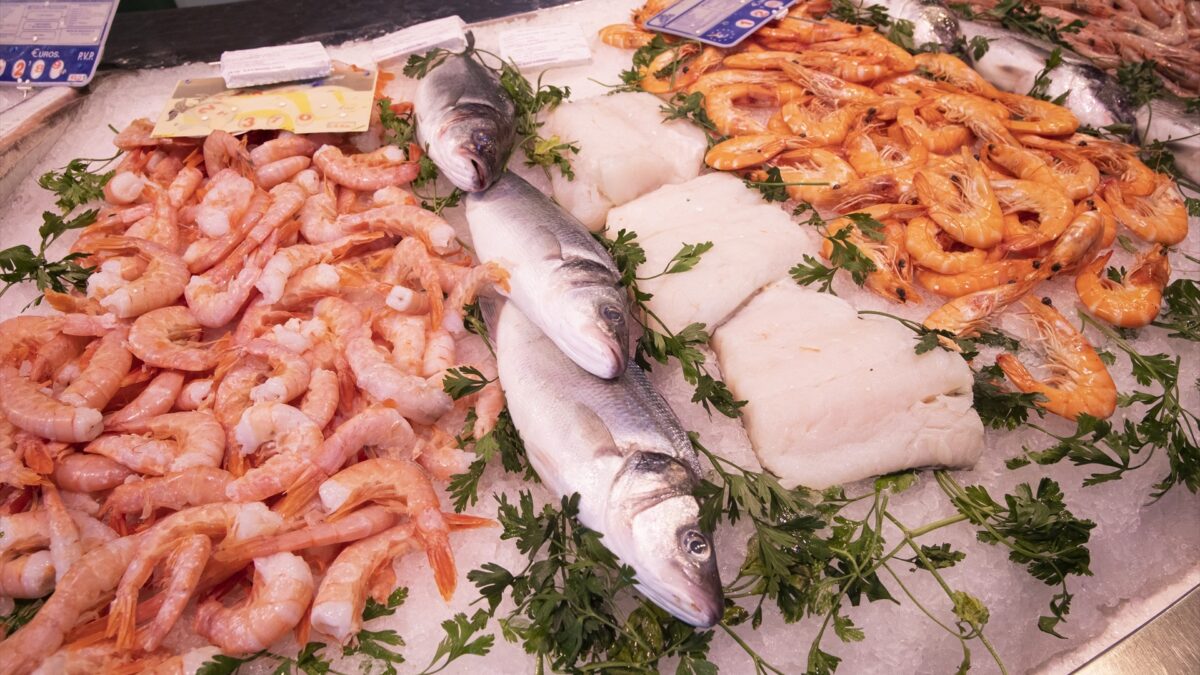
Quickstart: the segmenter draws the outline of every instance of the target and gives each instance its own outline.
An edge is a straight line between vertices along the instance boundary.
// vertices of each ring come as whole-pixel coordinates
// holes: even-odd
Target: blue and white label
[[[681,0],[657,14],[645,23],[649,29],[688,38],[719,47],[726,48],[736,45],[765,24],[780,17],[797,0]]]
[[[4,0],[0,5],[0,85],[41,86],[83,86],[94,76],[117,5],[116,0],[84,0],[23,2],[19,0]]]

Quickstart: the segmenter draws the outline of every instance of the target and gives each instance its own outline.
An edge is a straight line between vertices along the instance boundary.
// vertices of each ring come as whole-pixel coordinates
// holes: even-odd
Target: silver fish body
[[[1182,105],[1175,101],[1163,100],[1155,100],[1137,111],[1137,130],[1140,142],[1144,144],[1160,140],[1174,156],[1176,166],[1185,177],[1200,184],[1200,116],[1186,113]]]
[[[1101,70],[1083,59],[1064,51],[1061,64],[1047,75],[1049,82],[1047,93],[1051,99],[1069,91],[1063,105],[1079,118],[1080,123],[1098,129],[1118,124],[1131,125],[1134,120],[1133,109],[1123,88]],[[1022,37],[1004,29],[977,22],[961,21],[959,25],[966,40],[981,36],[989,39],[989,48],[981,58],[974,60],[973,66],[987,81],[1004,91],[1025,94],[1032,88],[1053,49],[1050,45]]]
[[[501,88],[497,75],[468,54],[452,54],[433,68],[420,82],[414,100],[418,142],[424,147],[439,170],[457,187],[469,193],[485,189],[503,172],[515,140],[515,110],[512,102]]]
[[[620,275],[611,257],[579,221],[519,176],[506,171],[488,191],[470,194],[466,200],[466,214],[476,255],[484,262],[495,262],[510,272],[508,297],[575,363],[597,377],[615,378],[625,370],[629,354],[629,311],[625,289],[619,283]]]
[[[639,591],[674,616],[695,626],[708,627],[719,621],[723,612],[723,596],[711,534],[699,526],[699,504],[693,495],[700,471],[697,454],[670,407],[652,387],[641,369],[632,362],[619,378],[608,380],[596,377],[576,366],[511,302],[483,300],[496,347],[499,378],[506,395],[509,411],[525,445],[529,461],[545,485],[559,497],[579,493],[579,521],[603,535],[603,543],[624,563],[635,569]]]
[[[913,43],[917,46],[935,45],[943,52],[952,52],[962,43],[962,37],[957,18],[949,9],[938,0],[881,0],[880,4],[887,8],[889,15],[895,20],[907,20],[913,24]]]

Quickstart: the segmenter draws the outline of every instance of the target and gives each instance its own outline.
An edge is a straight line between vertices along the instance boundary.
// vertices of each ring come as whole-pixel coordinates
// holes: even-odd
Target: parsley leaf
[[[98,160],[88,159],[73,159],[59,171],[51,170],[40,176],[37,181],[39,186],[54,193],[57,197],[56,204],[63,214],[68,214],[77,208],[91,202],[103,199],[103,188],[115,174],[115,170],[104,173],[97,173],[90,170],[93,163],[102,163],[101,167],[108,164],[122,153],[118,153],[112,157]]]
[[[388,596],[385,603],[380,603],[374,600],[374,598],[368,597],[362,613],[362,620],[365,622],[384,616],[389,616],[394,615],[396,609],[404,603],[408,595],[408,587],[397,587]]]
[[[1160,316],[1152,325],[1170,330],[1168,337],[1200,342],[1200,285],[1193,279],[1179,278],[1167,286],[1163,294],[1165,309]]]
[[[467,655],[485,656],[489,653],[495,639],[493,635],[486,634],[472,640],[473,636],[487,625],[489,614],[486,610],[477,610],[470,619],[463,613],[456,614],[451,620],[443,621],[441,625],[447,636],[439,643],[429,664],[420,675],[431,675],[443,670],[456,660]],[[445,656],[445,662],[433,667]]]
[[[488,384],[494,381],[494,378],[488,378],[474,366],[461,366],[447,370],[442,383],[443,389],[453,399],[457,400],[480,391]]]

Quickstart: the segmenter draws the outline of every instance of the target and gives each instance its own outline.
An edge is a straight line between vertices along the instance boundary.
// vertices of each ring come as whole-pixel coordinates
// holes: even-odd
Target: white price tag
[[[381,64],[436,48],[458,51],[466,47],[465,23],[459,16],[455,15],[419,24],[377,38],[370,43],[375,62]]]
[[[592,57],[591,50],[579,24],[558,24],[515,28],[500,33],[499,40],[500,55],[503,59],[512,61],[520,68],[528,68],[563,67],[590,63]]]
[[[327,76],[332,72],[332,62],[321,42],[304,43],[225,52],[221,56],[221,74],[229,88],[236,88],[310,79]]]

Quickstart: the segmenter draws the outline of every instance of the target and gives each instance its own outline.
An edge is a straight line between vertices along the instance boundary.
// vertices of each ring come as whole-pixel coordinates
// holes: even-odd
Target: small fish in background
[[[506,170],[489,190],[469,194],[466,200],[466,217],[470,227],[474,249],[481,262],[499,264],[510,273],[508,298],[577,365],[598,378],[616,378],[624,372],[629,359],[629,310],[625,290],[619,283],[620,275],[609,253],[594,239],[581,222],[519,176]]]
[[[1187,113],[1183,105],[1176,101],[1160,99],[1152,101],[1136,113],[1137,125],[1136,132],[1140,143],[1163,142],[1167,150],[1173,154],[1176,166],[1181,174],[1192,181],[1200,183],[1200,113]]]
[[[616,380],[599,379],[575,365],[514,303],[483,298],[480,303],[497,349],[498,372],[512,419],[525,444],[529,461],[545,485],[558,496],[580,494],[579,521],[603,535],[602,543],[624,563],[635,569],[639,592],[684,622],[700,627],[714,626],[723,616],[723,595],[711,533],[699,525],[699,504],[694,494],[700,473],[699,458],[674,412],[648,381],[644,372],[632,362]]]
[[[515,106],[502,89],[496,73],[480,64],[468,49],[465,53],[449,55],[420,81],[414,100],[418,142],[424,146],[441,173],[460,189],[471,192],[487,189],[503,171],[515,141]]]
[[[881,0],[879,4],[885,6],[894,21],[905,20],[913,23],[913,45],[919,47],[935,44],[940,52],[952,53],[962,45],[963,39],[956,16],[938,0]]]
[[[1061,64],[1043,75],[1049,80],[1044,92],[1051,99],[1067,94],[1062,104],[1076,116],[1081,124],[1098,129],[1118,125],[1133,125],[1134,111],[1127,94],[1121,86],[1099,68],[1063,49]],[[1053,51],[1053,46],[1023,37],[1018,38],[1010,31],[978,22],[959,21],[963,36],[968,40],[978,37],[987,38],[989,46],[986,52],[971,64],[989,82],[1007,92],[1026,94],[1033,88]]]

